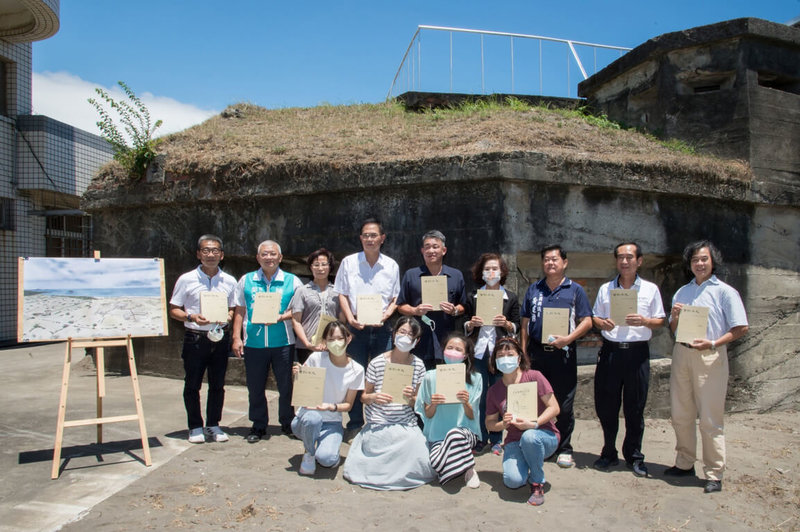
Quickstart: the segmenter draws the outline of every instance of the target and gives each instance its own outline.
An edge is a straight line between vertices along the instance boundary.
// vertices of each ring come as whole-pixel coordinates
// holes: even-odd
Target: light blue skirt
[[[437,476],[430,464],[429,453],[425,438],[418,426],[413,426],[394,424],[384,425],[366,424],[352,442],[344,466],[343,477],[349,481],[362,487],[378,490],[403,490],[412,489],[432,481]]]

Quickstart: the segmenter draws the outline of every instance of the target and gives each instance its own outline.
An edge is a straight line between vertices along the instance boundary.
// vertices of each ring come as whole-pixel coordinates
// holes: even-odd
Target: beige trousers
[[[671,418],[676,437],[676,466],[682,469],[688,469],[694,466],[696,458],[696,420],[699,416],[699,425],[702,447],[703,468],[706,479],[713,480],[722,480],[725,463],[724,416],[724,409],[729,369],[726,346],[720,346],[715,350],[698,351],[676,343],[673,352],[670,381]]]

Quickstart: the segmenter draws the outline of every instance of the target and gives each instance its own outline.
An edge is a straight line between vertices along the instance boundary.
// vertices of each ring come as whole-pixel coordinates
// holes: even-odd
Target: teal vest
[[[286,320],[270,325],[250,323],[249,318],[252,312],[252,307],[256,292],[276,292],[281,294],[280,313],[285,312],[294,294],[296,281],[296,275],[283,271],[283,281],[275,280],[269,284],[269,290],[263,275],[259,276],[257,271],[246,274],[244,286],[244,295],[247,312],[247,319],[245,323],[245,346],[254,348],[279,347],[295,344],[295,338],[291,320]]]

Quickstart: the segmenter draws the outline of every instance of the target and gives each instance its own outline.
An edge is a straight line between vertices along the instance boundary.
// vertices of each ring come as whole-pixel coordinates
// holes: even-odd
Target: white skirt
[[[366,424],[352,442],[344,466],[343,476],[351,482],[365,488],[380,490],[405,490],[415,488],[432,481],[437,476],[430,464],[429,453],[425,438],[418,426],[391,424],[384,425]]]

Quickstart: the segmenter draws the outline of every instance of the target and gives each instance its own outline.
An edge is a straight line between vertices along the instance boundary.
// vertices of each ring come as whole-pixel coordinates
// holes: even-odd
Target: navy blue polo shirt
[[[420,305],[422,297],[420,277],[432,275],[425,264],[421,266],[409,269],[403,276],[397,301],[397,305],[408,304],[412,306]],[[465,284],[462,273],[456,269],[443,264],[441,274],[447,277],[448,302],[455,305],[459,304],[463,306],[466,302]],[[424,360],[428,359],[441,358],[441,350],[444,346],[437,347],[433,342],[430,327],[422,322],[422,335],[418,344],[412,351],[415,355]],[[428,317],[435,323],[435,332],[438,340],[437,344],[441,343],[447,335],[455,329],[455,318],[439,309],[427,312]]]
[[[521,318],[529,318],[528,335],[530,342],[542,343],[541,333],[542,329],[542,308],[570,308],[569,329],[570,333],[575,329],[576,323],[580,322],[583,318],[592,316],[591,306],[584,290],[579,284],[565,277],[564,281],[552,292],[547,285],[545,277],[530,286],[525,295],[521,309]]]

